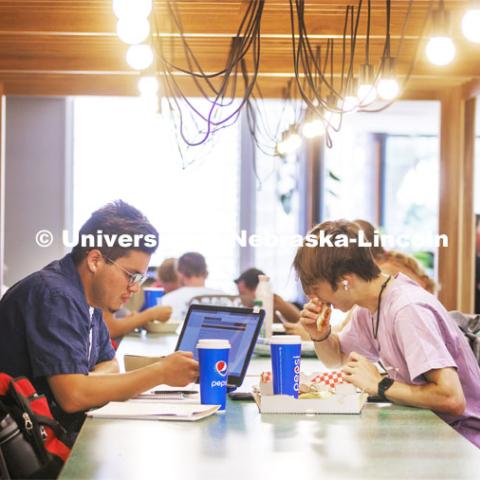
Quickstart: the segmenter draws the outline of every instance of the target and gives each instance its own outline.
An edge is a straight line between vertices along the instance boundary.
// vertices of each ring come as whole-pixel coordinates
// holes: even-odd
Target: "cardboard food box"
[[[144,327],[149,333],[160,334],[160,333],[167,334],[175,333],[177,330],[180,324],[179,322],[170,321],[166,322],[162,322],[157,320],[154,320],[147,323]]]
[[[259,409],[260,413],[279,414],[279,413],[288,414],[360,414],[367,400],[368,394],[358,391],[353,385],[345,383],[339,383],[333,387],[322,386],[318,391],[323,398],[307,398],[299,399],[286,395],[274,395],[272,382],[261,381],[258,388],[254,390],[253,395]],[[308,381],[306,376],[302,375],[302,381]]]
[[[124,364],[126,372],[142,368],[158,361],[163,357],[133,355],[127,354],[124,357]]]

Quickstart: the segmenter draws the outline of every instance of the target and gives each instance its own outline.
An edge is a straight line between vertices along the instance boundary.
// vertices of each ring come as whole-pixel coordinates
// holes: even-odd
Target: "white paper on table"
[[[174,387],[166,385],[159,385],[140,394],[132,398],[135,399],[146,399],[150,398],[156,400],[166,400],[175,399],[179,400],[184,399],[192,399],[199,398],[199,384],[190,384],[184,387]]]
[[[136,419],[147,420],[171,420],[194,421],[208,416],[218,411],[219,405],[205,405],[185,403],[169,403],[142,401],[133,402],[127,401],[125,402],[111,402],[101,408],[87,412],[87,416],[95,418]]]
[[[185,387],[174,387],[166,385],[159,385],[140,394],[130,399],[130,401],[142,401],[149,400],[149,401],[194,403],[199,404],[200,402],[199,385],[195,384],[190,384]]]
[[[185,394],[181,393],[145,393],[132,397],[131,401],[136,401],[138,400],[143,401],[147,400],[152,401],[182,401],[188,398]],[[197,396],[199,395],[194,395]]]
[[[199,384],[198,384],[193,383],[189,384],[184,387],[176,387],[163,384],[158,385],[142,393],[147,394],[152,393],[156,391],[161,391],[162,393],[166,393],[174,391],[175,392],[187,392],[194,391],[198,393],[199,393]]]

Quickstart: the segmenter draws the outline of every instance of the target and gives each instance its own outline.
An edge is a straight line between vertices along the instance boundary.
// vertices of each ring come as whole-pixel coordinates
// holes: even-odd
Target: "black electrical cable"
[[[371,17],[371,0],[367,0],[367,23],[366,38],[365,59],[365,64],[368,65],[370,64],[370,57],[369,53],[370,47],[370,39]]]
[[[305,0],[295,0],[295,3],[297,15],[297,20],[299,32],[299,42],[301,45],[305,44],[305,53],[314,58],[314,54],[309,40],[305,22],[304,13]],[[318,65],[314,65],[318,72],[324,83],[330,91],[330,93],[340,96],[339,92],[335,91],[333,86],[325,76],[320,66]],[[292,42],[294,42],[294,17],[293,0],[290,0],[290,11],[292,30]],[[303,94],[302,96],[308,105],[309,102]],[[318,103],[323,103],[322,99],[317,98]]]
[[[348,25],[349,15],[349,10],[350,6],[346,6],[346,10],[342,39],[342,60],[341,75],[341,79],[340,90],[343,96],[345,94],[344,89],[345,61],[346,63],[346,37]]]
[[[206,123],[206,129],[198,131],[204,133],[199,141],[191,141],[187,139],[184,130],[183,112],[176,97],[173,101],[179,114],[179,134],[187,145],[195,146],[205,142],[211,134],[237,118],[246,101],[251,94],[257,78],[259,68],[260,48],[260,24],[264,1],[249,2],[246,13],[242,20],[236,36],[233,38],[225,69],[211,74],[206,74],[188,44],[182,31],[181,23],[175,7],[171,2],[168,3],[174,22],[179,29],[188,68],[180,67],[167,60],[164,54],[161,40],[159,48],[161,55],[166,82],[170,90],[184,102],[193,113]],[[250,47],[252,47],[254,72],[249,80],[248,74],[243,75],[245,89],[243,98],[238,107],[216,122],[219,107],[232,106],[237,90],[237,80],[239,73],[239,67]],[[174,75],[174,70],[192,78],[201,96],[210,102],[211,106],[206,116],[202,114],[183,93]],[[212,100],[199,82],[204,80],[214,95]],[[222,76],[219,88],[211,84],[211,78]],[[232,100],[224,101],[230,95]],[[245,32],[241,32],[245,25]]]
[[[175,2],[166,1],[173,20],[172,24],[179,32],[178,41],[170,40],[170,54],[166,56],[165,41],[159,32],[154,43],[158,52],[157,67],[172,97],[168,99],[170,111],[175,111],[178,122],[178,131],[187,146],[196,146],[206,142],[212,134],[232,124],[238,119],[240,111],[245,108],[249,131],[259,150],[270,156],[274,148],[263,140],[274,143],[278,136],[287,108],[293,113],[294,124],[298,126],[305,114],[296,98],[298,94],[307,108],[320,116],[326,127],[325,140],[328,146],[332,144],[330,130],[339,131],[342,123],[342,109],[326,101],[327,98],[343,99],[347,93],[349,85],[353,82],[358,29],[362,8],[362,0],[358,1],[357,11],[354,6],[346,6],[341,47],[341,65],[340,80],[335,89],[334,61],[336,57],[333,38],[327,39],[325,52],[322,56],[322,43],[313,46],[309,37],[305,20],[305,0],[289,0],[292,52],[295,81],[290,80],[287,87],[282,115],[277,124],[277,132],[273,137],[262,111],[263,98],[257,82],[260,65],[261,40],[260,33],[264,0],[248,2],[236,34],[232,40],[224,68],[214,72],[206,72],[193,51],[184,32]],[[184,93],[180,76],[190,78],[200,95],[211,106],[204,114]],[[386,18],[387,28],[382,58],[375,82],[383,70],[386,58],[391,57],[391,1],[387,0]],[[202,137],[194,142],[187,138],[184,129],[186,112],[190,113],[192,122],[197,125],[197,133]],[[368,0],[365,62],[370,65],[371,4]],[[397,58],[404,41],[406,25],[411,12],[413,0],[410,0],[397,51]],[[328,122],[322,117],[325,110],[339,114],[339,125],[333,125],[332,116]],[[179,46],[183,53],[182,59],[185,65],[177,65],[174,58]],[[410,77],[418,53],[417,49],[405,81]],[[251,72],[247,71],[246,58],[251,53]],[[349,57],[347,62],[347,32],[350,28]],[[235,99],[238,95],[240,99],[237,104]],[[295,94],[291,87],[295,83]],[[197,119],[203,123],[198,127]],[[181,103],[187,107],[181,109]]]
[[[256,21],[263,11],[264,0],[259,0],[255,2],[249,2],[247,10],[235,37],[235,38],[248,39],[244,44],[243,40],[240,52],[236,61],[240,61],[245,56],[249,49],[253,40],[253,33],[255,29]],[[223,69],[217,72],[209,74],[205,73],[192,51],[185,38],[179,17],[176,11],[176,6],[171,1],[167,2],[171,16],[174,20],[177,27],[180,33],[180,37],[185,49],[186,57],[193,60],[198,71],[194,71],[193,68],[186,69],[170,63],[166,59],[165,61],[171,68],[186,74],[193,76],[197,76],[203,79],[208,78],[214,78],[228,73],[227,69]],[[242,33],[242,29],[248,17],[248,23],[244,33]],[[249,13],[256,5],[258,10]]]
[[[177,26],[180,30],[180,36],[184,46],[185,55],[189,68],[187,69],[176,66],[177,70],[190,76],[195,80],[198,77],[207,80],[214,77],[229,73],[228,68],[222,70],[209,75],[204,72],[184,37],[181,27],[181,23],[177,15],[171,2],[169,2],[170,12]],[[235,38],[239,39],[251,37],[250,32],[254,28],[253,17],[249,19],[249,25],[244,36],[241,32],[242,27],[252,7],[256,4],[260,7],[255,12],[257,25],[263,6],[263,1],[250,3],[245,16]],[[171,68],[175,67],[171,63],[167,61],[164,55],[162,55],[165,65]],[[238,62],[243,57],[243,53],[242,53],[233,59],[232,63]],[[203,96],[207,96],[198,83],[196,83]],[[218,90],[217,91],[209,81],[209,84],[213,91],[217,94]],[[198,72],[193,71],[192,61],[194,62]],[[245,47],[241,44],[239,50],[246,51]]]
[[[419,48],[422,42],[420,41],[418,44],[408,71],[403,80],[403,84],[400,88],[400,91],[404,90],[405,87],[412,74],[418,59],[418,54]],[[423,39],[425,37],[428,21],[431,16],[433,9],[434,0],[429,3],[429,7],[423,21],[422,32],[419,39]],[[385,110],[393,104],[397,99],[392,99],[382,106],[382,107],[374,109],[365,109],[359,110],[362,112],[377,113]],[[402,35],[401,39],[405,38],[404,37],[404,33],[409,17],[410,19],[411,8],[413,4],[413,0],[410,0],[406,18],[402,30]],[[400,50],[397,50],[397,57],[399,56]]]
[[[183,73],[190,75],[193,79],[202,96],[208,99],[208,96],[202,88],[197,79],[198,78],[204,78],[213,91],[216,96],[218,96],[218,90],[214,88],[212,84],[209,80],[210,76],[206,75],[201,68],[195,56],[193,56],[194,61],[200,71],[200,73],[193,72],[193,68],[191,58],[193,54],[191,50],[186,41],[184,41],[185,51],[185,57],[189,65],[189,70],[185,69],[178,69]],[[217,76],[219,74],[225,74],[226,76],[230,76],[230,68],[226,68],[219,72],[211,75]],[[230,64],[234,64],[240,60],[238,59],[244,58],[240,55],[234,57],[230,63]],[[233,44],[230,52],[234,51],[233,47],[240,42],[233,40],[232,44]],[[166,66],[171,64],[165,60]],[[238,33],[235,38],[240,38]],[[180,25],[178,20],[176,24]],[[239,49],[243,48],[241,44]],[[260,18],[257,16],[258,20]],[[183,34],[182,37],[183,40]]]
[[[328,40],[330,40],[330,72],[331,84],[334,85],[334,39],[332,38]]]

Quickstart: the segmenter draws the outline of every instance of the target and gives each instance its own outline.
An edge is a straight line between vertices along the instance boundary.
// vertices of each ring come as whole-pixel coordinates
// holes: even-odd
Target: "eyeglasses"
[[[129,286],[132,286],[136,284],[140,285],[146,280],[147,276],[146,274],[136,273],[129,272],[129,271],[110,258],[104,255],[104,257],[108,262],[113,264],[123,271],[127,276],[128,278],[128,282]]]

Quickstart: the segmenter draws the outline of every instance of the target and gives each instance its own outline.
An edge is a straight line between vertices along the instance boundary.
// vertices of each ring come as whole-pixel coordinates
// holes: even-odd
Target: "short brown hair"
[[[187,252],[181,256],[178,260],[177,265],[177,271],[182,274],[186,277],[199,277],[208,275],[207,268],[205,258],[200,253],[194,252]]]
[[[100,251],[103,256],[114,261],[123,256],[128,255],[130,250],[137,250],[152,255],[157,249],[159,235],[157,231],[144,215],[134,207],[121,200],[116,200],[93,212],[89,218],[79,231],[79,243],[73,248],[71,253],[73,261],[77,266],[87,256],[89,251],[94,248]],[[127,247],[122,246],[121,238],[124,234],[133,239],[138,236],[138,244]],[[114,240],[112,244],[107,246],[103,239],[106,234]],[[80,240],[84,237],[90,237],[91,244],[84,246]]]
[[[381,237],[378,233],[379,233],[377,228],[369,222],[362,219],[353,220],[355,224],[356,223],[364,233],[366,240],[372,244],[371,251],[375,259],[382,257],[386,252],[381,243]],[[375,246],[375,232],[377,234],[377,238],[380,244]]]
[[[256,268],[250,268],[243,272],[238,278],[233,281],[238,285],[239,282],[243,282],[248,289],[255,290],[259,283],[259,275],[265,275],[264,272]]]
[[[177,279],[176,266],[176,258],[166,258],[157,269],[157,275],[160,281],[169,283],[170,282],[177,282],[178,278]]]
[[[327,281],[333,290],[337,290],[340,279],[343,275],[352,273],[367,281],[371,281],[379,276],[381,272],[374,260],[370,247],[365,247],[349,242],[347,246],[311,246],[309,239],[319,239],[322,231],[324,236],[330,236],[333,242],[338,236],[350,239],[358,237],[360,228],[356,223],[343,220],[337,221],[328,221],[314,227],[308,234],[302,246],[298,248],[293,264],[303,288],[306,293],[319,281]]]

